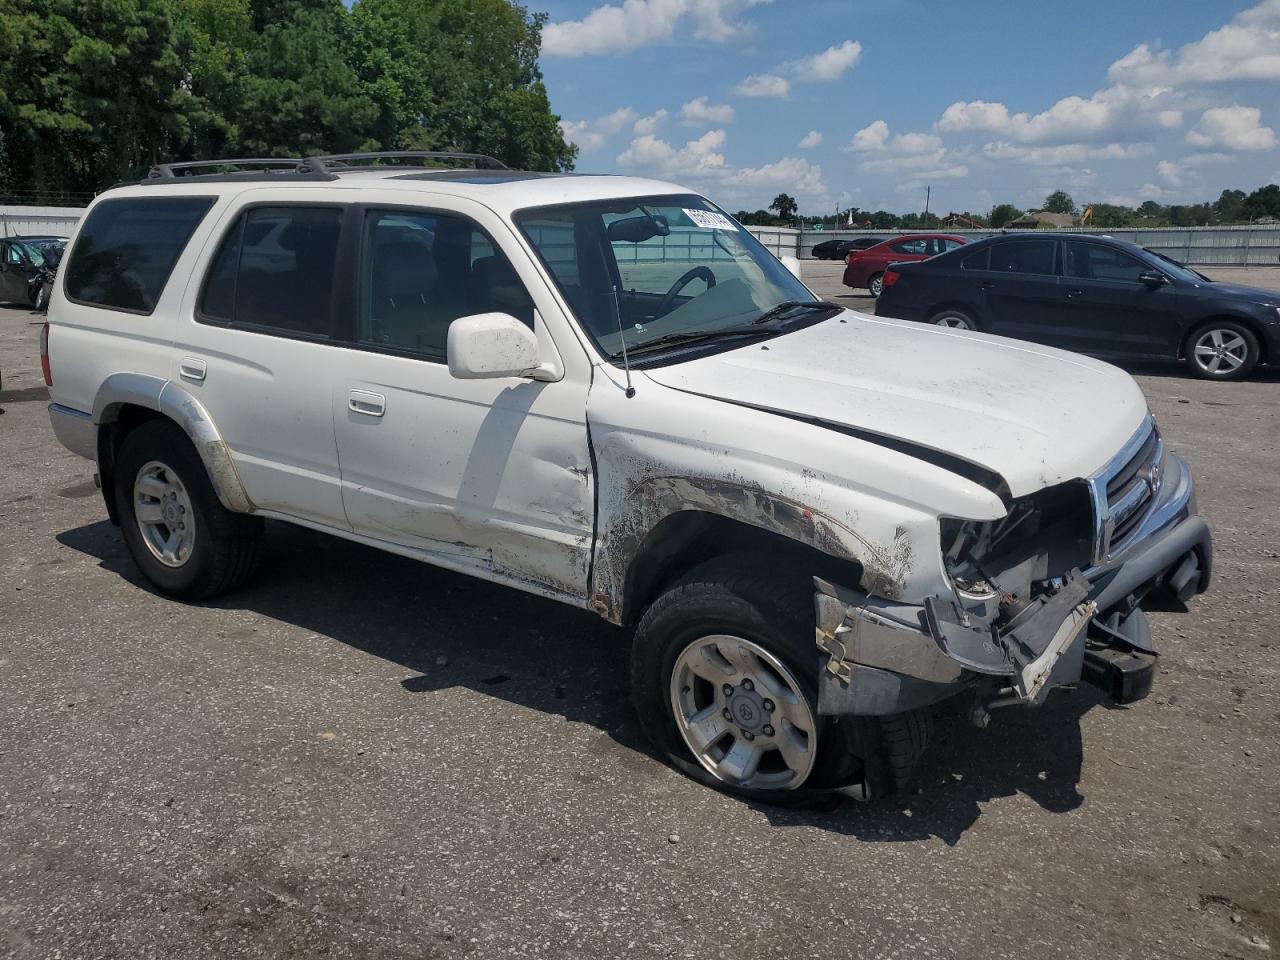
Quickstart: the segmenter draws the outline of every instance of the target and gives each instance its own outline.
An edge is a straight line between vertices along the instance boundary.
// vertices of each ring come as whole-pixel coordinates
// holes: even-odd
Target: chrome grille
[[[1149,420],[1109,465],[1090,481],[1094,499],[1096,528],[1094,562],[1102,563],[1122,550],[1137,532],[1150,511],[1160,484],[1160,465],[1163,452],[1163,444],[1153,422]]]

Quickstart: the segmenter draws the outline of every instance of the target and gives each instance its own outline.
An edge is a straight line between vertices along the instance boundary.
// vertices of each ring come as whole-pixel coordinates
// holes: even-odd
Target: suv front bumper
[[[1099,686],[1121,703],[1145,698],[1155,677],[1156,655],[1141,602],[1152,591],[1165,591],[1184,601],[1208,589],[1212,564],[1212,538],[1206,522],[1195,513],[1194,487],[1188,465],[1171,454],[1159,498],[1123,553],[1068,580],[1060,603],[1048,602],[1004,638],[956,608],[950,595],[935,597],[919,605],[889,601],[816,579],[817,645],[825,654],[819,685],[819,712],[826,714],[890,715],[925,706],[974,688],[996,690],[995,703],[1041,703],[1050,689],[1084,680]]]

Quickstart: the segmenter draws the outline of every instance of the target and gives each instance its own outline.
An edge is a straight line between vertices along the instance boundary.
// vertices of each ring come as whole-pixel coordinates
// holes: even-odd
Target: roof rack
[[[148,179],[163,179],[195,175],[189,172],[203,169],[232,168],[267,168],[260,171],[277,175],[298,172],[304,161],[300,158],[229,158],[154,164],[148,175]]]
[[[497,159],[483,154],[452,151],[382,151],[326,155],[309,157],[298,163],[298,172],[309,172],[347,166],[364,161],[449,160],[470,162],[476,169],[507,170],[507,166]],[[419,163],[411,165],[422,168],[436,165]]]

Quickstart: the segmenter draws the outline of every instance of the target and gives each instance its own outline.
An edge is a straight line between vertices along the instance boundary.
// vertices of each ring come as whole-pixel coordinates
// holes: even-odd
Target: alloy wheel
[[[168,567],[182,567],[190,558],[195,541],[195,518],[190,497],[182,481],[170,467],[159,461],[149,461],[142,466],[136,477],[133,490],[133,505],[135,518],[144,543],[155,558]]]
[[[873,277],[869,283],[869,291],[873,297],[877,298],[881,295],[883,287],[883,281],[882,276],[878,275]]]
[[[953,329],[968,330],[972,329],[968,321],[963,317],[955,315],[943,315],[935,321],[936,325]]]
[[[817,722],[809,701],[793,674],[781,661],[758,644],[740,637],[713,635],[693,640],[677,658],[671,676],[670,696],[676,723],[684,742],[705,769],[720,780],[738,786],[765,789],[792,789],[801,785],[811,772],[817,752]]]
[[[1193,356],[1196,364],[1207,373],[1218,376],[1228,375],[1240,369],[1248,359],[1249,347],[1245,339],[1233,330],[1224,328],[1212,328],[1203,332],[1197,339],[1193,348]]]

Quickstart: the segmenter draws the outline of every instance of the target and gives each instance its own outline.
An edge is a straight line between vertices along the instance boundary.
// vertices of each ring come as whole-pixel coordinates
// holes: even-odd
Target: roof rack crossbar
[[[304,162],[301,158],[229,158],[223,159],[161,163],[153,165],[148,175],[148,179],[160,179],[177,177],[185,171],[207,168],[230,167],[281,167],[288,168],[287,172],[297,172]]]
[[[382,151],[312,156],[300,162],[299,171],[320,170],[330,167],[349,165],[352,161],[381,160],[455,160],[470,161],[478,169],[504,170],[509,168],[500,161],[492,157],[477,153],[450,151]]]

